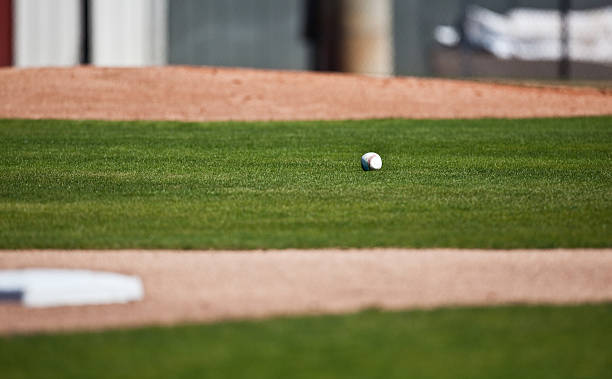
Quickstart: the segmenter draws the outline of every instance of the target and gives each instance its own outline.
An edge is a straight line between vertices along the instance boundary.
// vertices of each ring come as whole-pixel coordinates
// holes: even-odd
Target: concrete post
[[[340,23],[340,34],[341,41],[340,45],[341,67],[342,71],[373,75],[385,76],[392,75],[394,71],[392,16],[393,12],[393,0],[342,0]]]

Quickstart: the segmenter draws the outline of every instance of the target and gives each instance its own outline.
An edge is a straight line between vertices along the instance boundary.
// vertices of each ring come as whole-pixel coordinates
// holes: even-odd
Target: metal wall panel
[[[79,64],[80,55],[80,37],[81,33],[80,0],[16,0],[14,4],[14,61],[16,66],[62,66]]]
[[[185,0],[169,2],[169,62],[175,64],[215,65],[224,66],[241,66],[261,68],[288,69],[308,69],[307,47],[303,37],[305,5],[302,0]]]
[[[92,63],[96,65],[113,66],[136,66],[157,65],[166,64],[167,26],[167,0],[92,0],[92,42]]]

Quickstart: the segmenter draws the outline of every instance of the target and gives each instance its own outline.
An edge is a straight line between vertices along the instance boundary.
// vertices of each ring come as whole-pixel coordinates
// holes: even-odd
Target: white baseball
[[[382,160],[380,156],[376,153],[374,152],[368,152],[361,157],[361,164],[364,171],[374,170],[378,170],[381,169],[382,165]]]

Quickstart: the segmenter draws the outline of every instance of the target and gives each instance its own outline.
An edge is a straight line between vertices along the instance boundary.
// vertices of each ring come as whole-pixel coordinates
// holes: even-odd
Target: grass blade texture
[[[0,248],[231,248],[404,247],[518,248],[612,247],[612,117],[510,120],[385,120],[318,122],[230,123],[114,122],[46,120],[0,120]],[[382,155],[383,170],[363,173],[359,162],[362,154],[372,150]]]

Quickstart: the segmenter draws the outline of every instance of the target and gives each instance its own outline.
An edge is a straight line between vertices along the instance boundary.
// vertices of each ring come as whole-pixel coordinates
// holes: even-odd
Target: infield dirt
[[[114,271],[142,276],[146,298],[137,304],[29,309],[16,305],[0,305],[0,334],[65,329],[83,329],[266,317],[270,316],[351,312],[370,307],[389,309],[426,308],[441,306],[478,305],[519,303],[531,304],[538,303],[552,304],[612,301],[612,250],[585,250],[521,251],[375,249],[371,250],[305,250],[234,252],[156,251],[0,251],[0,268],[41,267],[80,268]]]
[[[596,115],[612,115],[612,91],[588,88],[514,86],[510,85],[434,79],[406,78],[378,78],[354,75],[242,69],[180,67],[98,68],[94,67],[19,69],[0,69],[0,118],[46,118],[69,119],[211,121],[220,120],[310,120],[385,118],[475,118],[488,117],[511,118]]]

